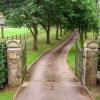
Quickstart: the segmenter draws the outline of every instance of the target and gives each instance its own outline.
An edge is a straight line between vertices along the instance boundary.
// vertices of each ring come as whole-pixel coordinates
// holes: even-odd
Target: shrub
[[[0,87],[3,87],[6,82],[7,78],[7,56],[6,49],[6,45],[3,41],[1,44],[0,42]]]

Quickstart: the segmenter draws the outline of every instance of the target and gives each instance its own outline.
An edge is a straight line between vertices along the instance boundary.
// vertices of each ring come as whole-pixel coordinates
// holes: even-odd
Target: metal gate
[[[75,62],[75,72],[76,76],[80,79],[81,83],[84,84],[84,75],[83,62],[83,50],[80,45],[79,39],[77,37],[76,42],[76,49]]]
[[[27,58],[26,45],[26,39],[25,41],[21,41],[22,49],[22,82],[21,80],[22,84],[26,76],[27,72]]]

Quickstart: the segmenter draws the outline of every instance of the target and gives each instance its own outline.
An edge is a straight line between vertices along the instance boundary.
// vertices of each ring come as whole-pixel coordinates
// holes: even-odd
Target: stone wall
[[[83,65],[84,71],[85,81],[85,85],[90,86],[96,86],[97,79],[97,75],[98,63],[98,57],[99,49],[98,51],[99,46],[97,41],[87,41],[85,42],[84,55]]]

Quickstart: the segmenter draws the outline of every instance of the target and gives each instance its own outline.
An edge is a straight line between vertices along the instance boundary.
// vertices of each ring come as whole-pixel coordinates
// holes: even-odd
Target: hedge
[[[0,88],[2,88],[6,82],[7,80],[7,56],[6,49],[6,45],[3,41],[1,44],[0,42]]]

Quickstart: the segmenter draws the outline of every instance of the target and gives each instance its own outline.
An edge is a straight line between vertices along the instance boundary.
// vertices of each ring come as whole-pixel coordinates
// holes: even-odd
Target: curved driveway
[[[23,83],[23,84],[18,91],[18,92],[14,100],[93,100],[86,89],[82,86],[80,82],[75,76],[71,69],[70,69],[66,63],[66,55],[75,41],[78,34],[77,33],[73,33],[72,36],[63,43],[54,49],[47,53],[43,56],[35,63],[31,66],[31,71],[29,79]]]

